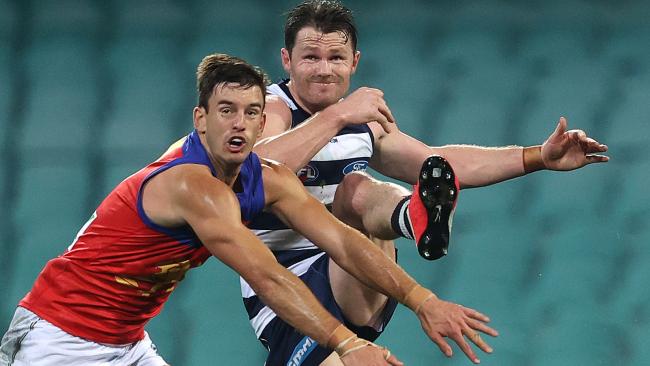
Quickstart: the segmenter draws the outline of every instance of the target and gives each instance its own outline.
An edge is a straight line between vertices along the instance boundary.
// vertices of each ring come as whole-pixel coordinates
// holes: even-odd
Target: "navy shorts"
[[[331,354],[332,350],[321,346],[312,339],[302,334],[277,316],[265,327],[260,336],[260,340],[269,351],[265,366],[317,366]],[[352,324],[345,318],[333,295],[329,279],[329,258],[326,254],[315,261],[305,274],[300,277],[312,291],[326,309],[335,317],[342,322],[350,329],[362,338],[372,341],[378,338],[391,318],[397,306],[397,302],[390,297],[382,313],[382,330],[378,331],[372,327],[366,326],[359,327]]]

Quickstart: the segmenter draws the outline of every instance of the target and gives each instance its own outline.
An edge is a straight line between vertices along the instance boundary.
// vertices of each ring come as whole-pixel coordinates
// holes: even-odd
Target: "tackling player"
[[[278,263],[270,251],[244,225],[266,208],[319,246],[342,267],[369,286],[404,303],[417,314],[426,333],[435,341],[455,331],[469,335],[483,350],[491,350],[477,335],[477,330],[494,336],[497,332],[486,325],[487,317],[473,310],[443,301],[419,285],[360,233],[334,218],[319,202],[309,195],[292,172],[279,164],[260,159],[250,151],[264,126],[264,78],[262,73],[239,59],[225,55],[210,55],[202,61],[197,71],[199,102],[193,111],[194,131],[173,146],[156,161],[124,180],[106,197],[66,251],[46,264],[30,291],[20,302],[11,324],[0,345],[0,359],[4,365],[165,365],[144,329],[147,321],[158,314],[165,302],[189,269],[199,266],[213,255],[239,273],[263,301],[289,324],[323,347],[338,354],[345,365],[401,365],[388,350],[358,337],[320,305],[308,288],[294,275]],[[280,364],[269,360],[268,365]]]

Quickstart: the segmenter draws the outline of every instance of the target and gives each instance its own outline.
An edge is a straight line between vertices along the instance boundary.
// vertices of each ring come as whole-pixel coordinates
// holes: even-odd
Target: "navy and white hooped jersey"
[[[321,202],[327,205],[332,203],[337,186],[343,179],[345,175],[355,171],[366,171],[373,152],[373,136],[369,126],[365,125],[348,125],[338,132],[313,158],[309,163],[298,172],[298,176],[308,191]],[[279,262],[298,276],[303,275],[314,261],[324,253],[307,239],[290,229],[275,216],[265,211],[248,225],[256,234],[273,252]],[[259,337],[264,328],[276,315],[260,301],[247,283],[242,279],[241,284],[244,301],[253,327]],[[312,116],[299,106],[291,94],[287,85],[288,80],[267,87],[267,93],[279,96],[291,108],[292,118],[292,129]]]

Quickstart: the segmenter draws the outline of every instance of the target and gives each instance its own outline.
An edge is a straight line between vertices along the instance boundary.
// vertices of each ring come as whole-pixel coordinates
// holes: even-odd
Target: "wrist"
[[[524,173],[527,174],[536,171],[546,169],[546,166],[542,158],[541,149],[541,145],[534,146],[524,147],[522,151],[522,157]]]
[[[357,337],[355,333],[350,330],[343,324],[339,324],[329,336],[326,346],[327,348],[335,350],[336,352],[340,354],[339,350],[343,348],[349,342]]]
[[[431,291],[417,284],[405,297],[402,303],[417,314],[418,314],[425,302],[438,298]]]
[[[344,113],[339,111],[337,107],[338,107],[338,103],[326,108],[316,113],[318,115],[337,132],[341,130],[345,126],[347,118],[346,118]]]
[[[341,360],[345,356],[353,352],[369,346],[377,346],[373,343],[359,337],[350,331],[341,324],[335,331],[333,334],[334,337],[329,340],[328,345],[336,345],[332,347]],[[386,359],[390,356],[389,350]]]

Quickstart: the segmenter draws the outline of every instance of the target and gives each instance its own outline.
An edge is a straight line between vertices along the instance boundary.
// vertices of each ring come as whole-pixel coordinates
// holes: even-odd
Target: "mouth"
[[[324,79],[316,79],[312,80],[312,83],[317,84],[328,85],[332,84],[336,84],[337,81],[336,80]]]
[[[228,140],[227,145],[229,151],[234,153],[242,151],[246,144],[246,140],[244,138],[237,136],[233,136],[235,137],[232,137]]]

